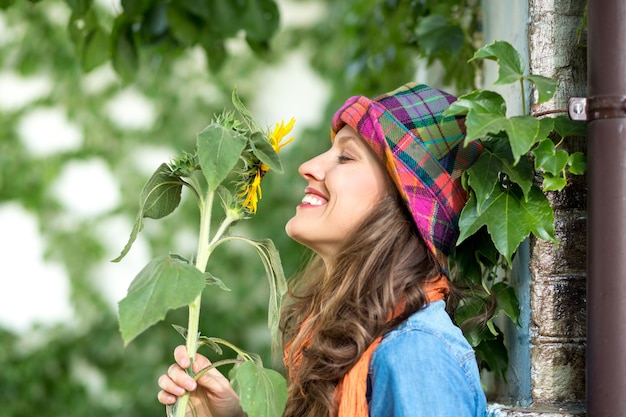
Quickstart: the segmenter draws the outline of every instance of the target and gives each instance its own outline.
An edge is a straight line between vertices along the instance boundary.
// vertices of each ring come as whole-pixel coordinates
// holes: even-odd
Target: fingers
[[[188,368],[190,365],[190,361],[187,352],[186,346],[182,345],[180,345],[175,348],[174,353],[175,362],[183,368]]]
[[[189,359],[186,354],[186,350],[185,346],[178,346],[175,350],[174,355],[176,362],[169,367],[167,373],[162,375],[158,379],[158,384],[161,389],[157,395],[159,402],[166,405],[175,403],[178,397],[182,396],[188,391],[192,391],[197,388],[197,384],[193,377],[189,376],[186,370],[189,365]]]

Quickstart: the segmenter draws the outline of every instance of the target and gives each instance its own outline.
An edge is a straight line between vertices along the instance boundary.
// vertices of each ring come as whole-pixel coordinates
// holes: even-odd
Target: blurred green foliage
[[[420,56],[442,64],[442,82],[462,91],[472,88],[477,68],[466,62],[480,42],[479,1],[395,0],[319,1],[324,11],[320,19],[308,25],[278,26],[279,16],[273,1],[197,2],[193,1],[121,0],[122,10],[106,11],[101,3],[84,0],[0,1],[0,17],[11,36],[0,41],[0,71],[12,71],[23,76],[46,76],[51,78],[51,91],[25,107],[0,112],[0,203],[17,202],[38,218],[46,247],[46,258],[62,263],[71,281],[71,300],[76,313],[74,322],[34,328],[24,334],[0,331],[0,417],[113,415],[146,416],[165,412],[156,400],[156,379],[172,361],[172,348],[183,341],[169,324],[186,322],[186,311],[178,310],[123,349],[115,313],[102,294],[98,265],[117,256],[128,234],[119,235],[119,248],[101,239],[100,230],[120,216],[131,222],[137,210],[137,196],[148,175],[138,155],[144,148],[172,149],[172,156],[194,147],[196,133],[203,129],[213,114],[230,105],[230,93],[235,85],[244,103],[252,100],[262,80],[258,75],[278,64],[292,51],[307,51],[312,66],[331,91],[320,126],[306,128],[281,155],[286,174],[266,177],[257,215],[245,224],[242,233],[252,238],[271,238],[279,249],[287,276],[296,272],[308,253],[285,236],[284,226],[302,195],[304,183],[297,174],[298,164],[328,147],[330,115],[351,94],[378,94],[414,78]],[[281,367],[272,355],[266,321],[267,286],[262,265],[250,247],[227,245],[216,250],[208,268],[234,291],[204,296],[200,332],[224,338],[263,357],[266,363]],[[51,188],[69,161],[103,160],[120,184],[120,206],[96,217],[84,218],[70,216]],[[19,121],[33,108],[62,107],[85,134],[81,148],[44,157],[32,155],[18,137]],[[174,251],[197,220],[197,208],[183,197],[182,213],[155,224],[147,221],[145,233],[152,257]],[[151,101],[156,116],[152,125],[144,129],[126,129],[113,123],[106,113],[111,100],[130,87]],[[119,76],[96,90],[88,87],[89,79],[105,69],[115,69]],[[3,274],[3,291],[10,291],[10,279]],[[251,12],[243,20],[232,6]],[[258,13],[272,24],[259,26]],[[245,7],[254,3],[269,9],[265,11]],[[224,9],[201,10],[203,3]],[[29,305],[25,299],[24,308],[46,308]]]

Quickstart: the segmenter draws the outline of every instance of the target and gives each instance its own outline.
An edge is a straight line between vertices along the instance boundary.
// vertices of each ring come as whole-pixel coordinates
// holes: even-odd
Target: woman
[[[428,86],[410,83],[372,100],[361,96],[349,98],[332,118],[332,148],[300,166],[299,173],[309,183],[294,217],[285,225],[288,236],[312,249],[318,255],[299,279],[293,281],[280,319],[290,384],[285,416],[347,417],[372,416],[482,416],[485,412],[485,400],[473,351],[445,310],[454,308],[455,291],[449,280],[447,259],[458,236],[458,217],[467,197],[460,183],[461,173],[477,158],[482,146],[476,142],[464,147],[464,120],[442,114],[456,98]],[[192,391],[196,402],[203,405],[199,415],[215,417],[241,417],[244,413],[227,379],[214,369],[196,382],[184,372],[190,363],[182,346],[175,350],[176,361],[160,379],[159,402],[170,405],[187,390]],[[200,355],[194,363],[195,372],[209,364],[208,360]]]

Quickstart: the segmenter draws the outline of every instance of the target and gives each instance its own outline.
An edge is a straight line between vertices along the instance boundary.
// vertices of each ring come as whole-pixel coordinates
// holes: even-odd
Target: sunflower
[[[246,208],[252,213],[256,213],[258,201],[262,198],[261,181],[265,175],[270,169],[267,165],[259,161],[259,163],[254,173],[254,179],[250,182],[245,182],[241,188],[241,193],[237,194],[240,198],[245,196],[242,206]],[[292,137],[283,142],[283,140],[291,131],[295,122],[295,118],[292,118],[286,126],[284,120],[280,123],[276,123],[273,131],[269,134],[268,141],[276,153],[279,153],[283,147],[292,142],[294,138]]]

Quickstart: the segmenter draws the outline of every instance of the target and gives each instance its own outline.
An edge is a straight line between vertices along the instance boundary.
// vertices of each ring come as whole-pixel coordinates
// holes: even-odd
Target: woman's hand
[[[165,405],[173,405],[179,397],[190,391],[190,401],[194,406],[199,417],[241,417],[245,416],[238,397],[230,384],[229,380],[216,369],[212,369],[201,376],[196,382],[185,370],[190,366],[190,361],[187,355],[186,347],[181,345],[176,348],[174,352],[175,363],[170,366],[167,373],[160,376],[158,380],[158,385],[162,389],[157,395],[159,402]],[[194,373],[198,372],[212,363],[203,355],[197,354],[193,364]]]

